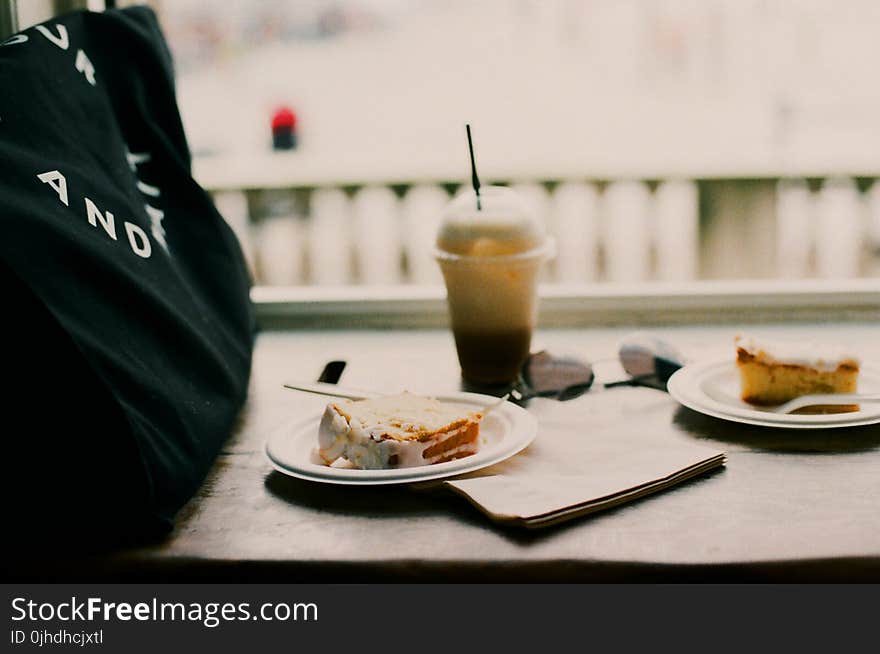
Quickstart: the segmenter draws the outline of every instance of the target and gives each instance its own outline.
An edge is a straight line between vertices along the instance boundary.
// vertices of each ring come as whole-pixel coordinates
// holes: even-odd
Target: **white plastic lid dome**
[[[543,221],[528,206],[517,193],[507,187],[495,186],[483,186],[480,193],[480,209],[477,208],[477,198],[475,192],[469,188],[459,193],[446,207],[437,236],[437,248],[441,252],[462,256],[501,256],[524,253],[540,248],[546,244],[546,233]]]

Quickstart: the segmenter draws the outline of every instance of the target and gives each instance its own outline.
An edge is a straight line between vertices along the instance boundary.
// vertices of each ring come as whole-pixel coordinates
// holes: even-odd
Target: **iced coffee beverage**
[[[479,209],[474,190],[463,191],[447,207],[438,235],[436,253],[446,284],[450,317],[463,379],[478,384],[500,384],[514,381],[528,355],[537,316],[537,281],[542,265],[553,253],[553,242],[547,236],[541,220],[530,212],[518,196],[509,188],[488,186],[481,189]]]

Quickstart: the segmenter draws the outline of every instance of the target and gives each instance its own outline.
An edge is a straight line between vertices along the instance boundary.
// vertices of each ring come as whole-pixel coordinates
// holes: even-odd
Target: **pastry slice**
[[[341,458],[362,469],[382,469],[411,467],[440,463],[475,454],[479,448],[479,427],[484,413],[463,406],[405,392],[401,394],[363,400],[334,402],[327,405],[320,423],[317,454],[327,466]]]
[[[842,350],[825,348],[810,343],[773,343],[739,335],[735,341],[737,358],[736,363],[740,373],[742,399],[751,404],[762,406],[778,405],[803,395],[822,393],[856,393],[860,363],[858,358]],[[841,412],[858,410],[858,405],[808,407],[800,412],[818,413]]]

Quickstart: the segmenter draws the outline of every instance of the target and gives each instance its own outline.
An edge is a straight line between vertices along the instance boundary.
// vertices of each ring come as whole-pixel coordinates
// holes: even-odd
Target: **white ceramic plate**
[[[476,454],[444,463],[406,468],[383,470],[363,470],[347,467],[327,466],[314,462],[312,454],[316,446],[321,413],[285,423],[271,434],[266,444],[266,454],[275,469],[285,474],[308,480],[334,484],[371,485],[410,483],[438,479],[474,471],[500,462],[518,453],[533,441],[537,433],[537,421],[533,416],[519,406],[506,401],[483,418],[480,427],[481,448]],[[470,393],[435,396],[439,400],[482,409],[497,402],[498,398]]]
[[[880,423],[880,404],[862,404],[859,411],[834,414],[776,414],[770,409],[765,409],[748,404],[739,398],[740,388],[739,372],[734,361],[726,360],[697,364],[687,365],[675,373],[668,382],[669,393],[684,406],[707,415],[740,423],[781,428],[798,429],[836,428],[868,425]],[[862,366],[859,377],[859,393],[880,393],[880,371]]]

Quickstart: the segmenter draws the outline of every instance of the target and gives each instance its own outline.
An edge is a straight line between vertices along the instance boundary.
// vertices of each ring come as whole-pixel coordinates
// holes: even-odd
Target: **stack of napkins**
[[[676,426],[674,417],[679,406],[668,396],[655,390],[631,388],[591,393],[570,403],[539,399],[531,401],[528,410],[538,418],[538,437],[526,450],[507,461],[471,474],[442,482],[444,486],[462,495],[492,519],[502,523],[535,528],[543,527],[622,504],[665,489],[725,464],[725,453],[702,443]]]

